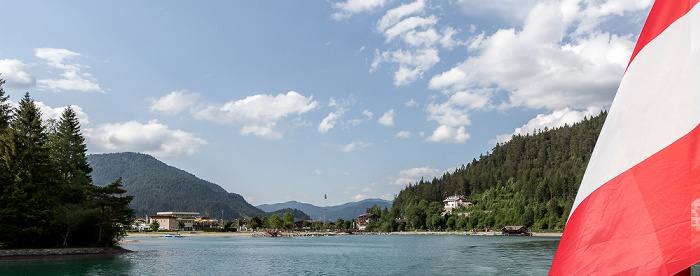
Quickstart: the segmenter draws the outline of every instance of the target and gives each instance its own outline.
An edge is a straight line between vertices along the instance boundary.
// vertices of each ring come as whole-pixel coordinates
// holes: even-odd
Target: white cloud
[[[223,124],[242,126],[241,133],[245,135],[251,134],[272,139],[279,139],[283,137],[282,133],[276,130],[277,123],[285,117],[295,114],[300,115],[308,112],[314,109],[318,106],[318,102],[313,100],[313,96],[306,97],[294,91],[291,91],[285,94],[279,94],[275,96],[260,94],[249,96],[244,99],[235,101],[230,101],[223,104],[214,103],[199,105],[193,112],[194,118],[208,120]]]
[[[383,115],[378,121],[379,123],[385,126],[392,126],[394,125],[394,121],[393,119],[395,114],[393,109],[391,109],[383,114]]]
[[[487,102],[503,98],[495,94],[504,91],[509,95],[498,106],[503,109],[515,107],[558,109],[569,106],[575,108],[586,108],[590,106],[602,106],[610,104],[633,48],[635,38],[626,34],[615,34],[600,30],[600,25],[614,15],[635,12],[642,12],[649,7],[650,1],[635,2],[620,0],[601,3],[590,1],[556,1],[536,3],[522,3],[523,6],[533,6],[528,11],[522,26],[498,30],[488,37],[482,33],[471,41],[470,50],[474,53],[461,63],[449,70],[435,76],[430,81],[429,88],[439,90],[446,94],[476,90]],[[503,4],[520,5],[502,0]]]
[[[450,101],[444,103],[438,104],[432,103],[428,105],[427,110],[429,114],[427,119],[430,121],[436,121],[438,124],[453,127],[458,126],[462,126],[471,124],[468,114],[466,110],[457,106],[454,102]]]
[[[42,102],[35,101],[35,104],[42,114],[42,119],[53,119],[58,121],[61,117],[66,108],[67,107],[60,107],[54,108],[47,105]],[[89,118],[87,114],[83,110],[80,106],[72,105],[71,104],[71,108],[75,113],[82,127],[83,126],[89,124]]]
[[[394,86],[406,86],[423,77],[424,73],[436,65],[440,60],[438,48],[451,49],[458,45],[464,45],[465,43],[454,39],[459,31],[449,26],[438,27],[439,18],[433,14],[427,14],[429,10],[424,0],[420,0],[407,4],[403,4],[398,7],[388,10],[385,14],[376,24],[376,31],[382,34],[385,38],[385,42],[390,50],[382,50],[376,49],[374,59],[370,67],[370,73],[378,69],[381,63],[390,63],[397,64],[398,68],[394,67]]]
[[[371,120],[373,116],[373,113],[368,110],[365,110],[361,113],[364,115],[369,119]]]
[[[355,201],[359,201],[369,198],[366,195],[362,194],[358,194],[353,197],[350,199],[354,199]]]
[[[411,15],[421,13],[425,10],[425,1],[420,0],[409,4],[403,4],[396,8],[387,11],[385,15],[377,22],[377,29],[379,32],[383,32],[400,22],[402,18]]]
[[[340,151],[345,152],[350,152],[365,148],[370,146],[372,144],[370,143],[363,142],[361,141],[356,141],[358,142],[353,142],[346,145],[344,145],[340,146]]]
[[[394,74],[394,86],[404,86],[409,84],[422,77],[424,73],[440,61],[438,54],[438,50],[434,48],[424,48],[426,49],[410,50],[412,49],[404,50],[400,49],[395,51],[388,51],[380,53],[379,51],[375,51],[375,56],[370,71],[371,72],[377,69],[382,62],[390,62],[399,64],[399,68]]]
[[[315,171],[317,175],[322,175],[323,174],[323,170],[317,169]]]
[[[151,111],[156,111],[163,112],[167,114],[176,114],[184,110],[200,101],[200,95],[197,93],[189,93],[185,90],[180,90],[178,91],[174,91],[169,94],[158,99],[149,99],[152,103],[151,108],[150,106]]]
[[[418,106],[418,104],[412,97],[410,100],[405,103],[406,108],[407,107],[411,107]]]
[[[246,201],[251,204],[253,204],[255,202],[255,198],[251,196],[250,196],[246,198]]]
[[[82,54],[73,52],[66,49],[46,48],[35,48],[35,56],[46,61],[49,67],[59,69],[63,71],[60,75],[61,79],[42,79],[37,81],[39,89],[49,89],[57,92],[64,90],[73,90],[87,92],[104,92],[95,79],[90,73],[83,72],[83,68],[89,68],[89,66],[69,62],[74,58]]]
[[[207,143],[204,139],[198,138],[192,134],[179,130],[171,130],[165,125],[161,124],[156,120],[152,120],[145,124],[135,121],[131,121],[123,123],[105,124],[83,131],[91,151],[131,151],[147,153],[154,156],[163,158],[181,156],[194,154],[199,146]]]
[[[411,31],[418,28],[430,30],[435,31],[429,28],[438,22],[437,16],[432,15],[428,17],[421,17],[417,16],[408,18],[403,20],[399,22],[395,25],[390,28],[385,30],[384,34],[386,38],[386,42],[389,42],[396,37],[408,34]]]
[[[466,131],[465,126],[460,126],[456,128],[445,125],[441,125],[434,130],[433,134],[425,140],[430,142],[453,143],[463,143],[471,137]]]
[[[341,20],[349,17],[355,14],[366,12],[370,12],[382,7],[389,1],[386,0],[346,0],[348,1],[335,3],[333,4],[334,8],[341,10],[337,12],[331,16],[336,20]]]
[[[431,166],[425,166],[427,167],[412,168],[399,171],[398,175],[390,177],[391,180],[389,184],[393,185],[402,186],[408,185],[410,183],[416,183],[423,179],[429,182],[433,178],[442,175],[445,171],[437,169]]]
[[[567,107],[567,108],[556,110],[549,114],[540,114],[521,127],[515,129],[512,134],[505,134],[497,136],[497,137],[489,142],[493,145],[510,141],[513,135],[522,135],[531,134],[536,130],[553,129],[565,126],[566,125],[572,125],[581,121],[586,117],[589,118],[596,116],[601,112],[601,109],[596,107],[591,107],[582,111],[573,110]]]
[[[337,112],[330,112],[322,121],[317,128],[319,132],[324,133],[326,133],[335,126],[340,118],[343,114],[344,113],[344,109],[340,108]]]
[[[400,131],[393,137],[398,138],[406,139],[411,137],[411,132],[407,131]]]
[[[28,66],[21,61],[16,59],[0,59],[0,79],[6,80],[5,85],[9,87],[20,88],[27,88],[32,87],[36,85],[36,81],[34,77],[26,70]]]

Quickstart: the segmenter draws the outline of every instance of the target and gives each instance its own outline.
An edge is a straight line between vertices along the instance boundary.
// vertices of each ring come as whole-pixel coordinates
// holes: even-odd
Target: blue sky
[[[574,123],[609,107],[651,5],[651,0],[574,0],[428,1],[351,0],[343,1],[55,1],[7,1],[1,10],[0,78],[6,79],[5,90],[15,103],[28,90],[47,118],[57,118],[64,107],[72,106],[79,114],[90,153],[134,151],[150,154],[163,161],[242,195],[253,205],[294,200],[322,205],[326,193],[329,206],[369,198],[390,199],[410,182],[437,177],[474,159],[515,134]]]

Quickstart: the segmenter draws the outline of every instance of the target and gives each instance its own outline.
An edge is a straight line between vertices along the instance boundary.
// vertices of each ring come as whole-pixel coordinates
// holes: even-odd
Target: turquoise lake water
[[[138,238],[136,243],[127,243],[122,246],[136,252],[114,256],[70,257],[55,257],[24,260],[0,260],[0,275],[464,275],[546,275],[553,259],[560,238],[553,237],[528,237],[432,235],[374,235],[368,236],[304,237],[284,238],[220,237],[154,238]]]

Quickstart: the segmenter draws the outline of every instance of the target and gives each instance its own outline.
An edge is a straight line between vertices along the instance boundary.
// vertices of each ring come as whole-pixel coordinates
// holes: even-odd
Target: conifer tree
[[[79,203],[85,198],[83,191],[91,184],[92,180],[90,176],[92,169],[87,161],[86,153],[87,149],[84,138],[80,132],[80,124],[76,114],[71,107],[67,107],[62,114],[55,131],[52,135],[52,160],[54,160],[59,177],[59,185],[61,189],[62,199],[65,203]]]
[[[124,196],[126,190],[122,189],[121,177],[114,182],[104,187],[100,187],[91,185],[89,191],[89,204],[93,207],[97,209],[98,224],[99,230],[97,244],[100,245],[112,246],[125,235],[125,231],[123,227],[129,225],[133,221],[134,215],[134,211],[128,207],[134,196]]]
[[[55,193],[55,176],[46,145],[47,135],[41,119],[41,113],[27,92],[20,101],[13,120],[6,131],[3,147],[2,162],[8,178],[7,185],[0,199],[0,206],[5,206],[5,209],[0,211],[0,226],[12,225],[4,229],[9,230],[8,236],[0,234],[0,240],[11,244],[28,243],[33,246],[42,246],[48,240],[36,240],[42,237],[46,238],[52,229],[50,225],[50,219],[57,206],[57,199]]]

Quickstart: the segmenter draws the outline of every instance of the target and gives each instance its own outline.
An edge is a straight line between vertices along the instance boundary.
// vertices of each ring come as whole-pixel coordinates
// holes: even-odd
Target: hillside
[[[391,208],[392,202],[390,201],[379,199],[367,199],[357,202],[350,202],[340,205],[332,206],[328,206],[326,210],[326,219],[329,220],[334,221],[339,217],[345,220],[350,220],[366,212],[367,208],[371,207],[375,204],[382,208]],[[321,207],[306,203],[302,203],[295,201],[289,201],[289,202],[270,204],[263,204],[256,207],[264,211],[269,211],[287,208],[298,209],[309,215],[313,220],[323,220],[323,207]]]
[[[92,176],[94,183],[99,186],[105,186],[120,177],[128,195],[134,196],[130,206],[140,215],[152,215],[159,211],[187,211],[198,212],[202,215],[220,218],[223,210],[223,219],[232,219],[256,216],[270,216],[261,210],[247,203],[241,195],[234,193],[229,193],[218,185],[201,179],[187,172],[168,165],[149,155],[137,153],[111,153],[107,154],[88,155],[88,161],[93,169]],[[304,217],[303,212],[295,213],[295,217]]]
[[[457,169],[452,173],[445,173],[442,177],[416,183],[409,183],[398,195],[394,203],[392,213],[414,221],[423,227],[426,217],[417,211],[428,204],[420,204],[420,201],[439,202],[451,195],[465,195],[475,206],[469,209],[470,215],[467,220],[467,229],[489,227],[497,228],[506,225],[522,225],[538,228],[560,228],[564,227],[590,157],[607,114],[603,112],[597,116],[573,125],[551,130],[545,129],[530,135],[512,137],[511,141],[497,145],[492,151]]]

